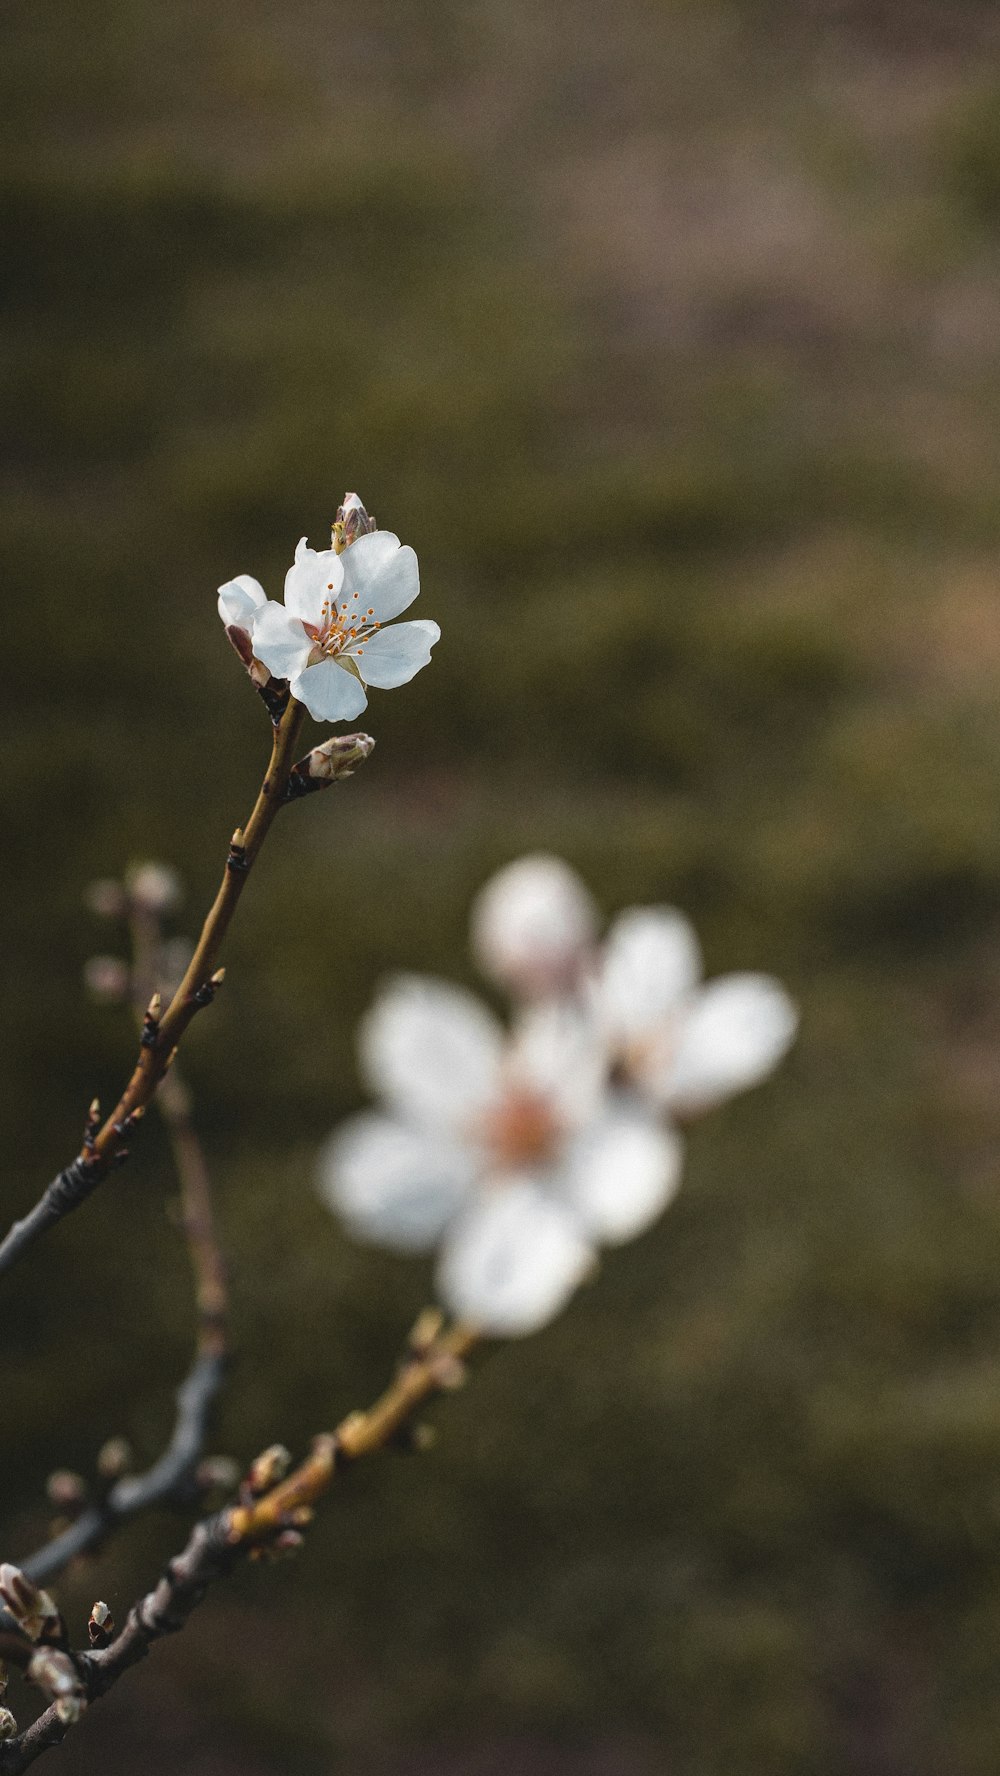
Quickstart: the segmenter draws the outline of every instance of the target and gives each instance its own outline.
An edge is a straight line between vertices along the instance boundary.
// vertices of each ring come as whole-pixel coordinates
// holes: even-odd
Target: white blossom
[[[681,1165],[681,1141],[634,1096],[606,1089],[606,1055],[593,1026],[569,1003],[552,1001],[525,1011],[510,1035],[473,995],[444,983],[412,977],[395,982],[381,995],[362,1028],[362,1067],[385,1108],[352,1119],[332,1136],[320,1160],[320,1191],[355,1235],[405,1252],[440,1248],[436,1278],[443,1303],[450,1311],[493,1334],[511,1336],[535,1331],[560,1311],[594,1263],[597,1247],[630,1239],[659,1215],[678,1187]]]
[[[780,982],[765,974],[733,973],[702,985],[702,958],[696,935],[685,916],[672,907],[629,908],[613,922],[591,985],[592,1010],[625,1078],[664,1110],[682,1116],[697,1114],[762,1081],[780,1062],[796,1034],[799,1014]]]
[[[258,582],[245,574],[220,588],[218,600],[221,619],[250,637],[254,657],[275,677],[289,680],[292,695],[304,704],[314,718],[321,721],[351,720],[367,707],[367,687],[391,688],[407,683],[427,662],[441,631],[436,623],[419,619],[386,627],[413,603],[420,589],[416,553],[391,533],[377,530],[359,534],[345,548],[314,551],[302,537],[285,580],[283,603],[268,600]]]
[[[473,904],[471,922],[473,952],[484,974],[521,997],[531,999],[568,989],[575,983],[596,939],[599,921],[596,904],[580,878],[562,859],[545,854],[535,854],[523,857],[500,870],[482,887]]]

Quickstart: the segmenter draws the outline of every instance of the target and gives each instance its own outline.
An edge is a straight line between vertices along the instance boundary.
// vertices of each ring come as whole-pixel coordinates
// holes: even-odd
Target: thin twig
[[[303,706],[292,700],[274,731],[271,761],[246,828],[234,833],[221,883],[188,968],[167,1009],[160,1016],[151,1006],[146,1018],[137,1063],[117,1106],[101,1125],[90,1130],[81,1153],[53,1180],[28,1215],[14,1224],[0,1245],[0,1275],[9,1270],[41,1235],[78,1206],[128,1152],[123,1143],[169,1069],[179,1041],[199,1009],[211,1001],[221,977],[214,972],[219,952],[251,868],[284,799],[304,714]]]
[[[91,1702],[105,1694],[128,1669],[145,1657],[155,1640],[182,1629],[212,1583],[228,1574],[240,1559],[272,1543],[306,1521],[312,1505],[328,1487],[337,1469],[392,1443],[408,1425],[416,1411],[433,1396],[454,1387],[463,1376],[463,1362],[477,1341],[474,1330],[460,1325],[446,1332],[434,1331],[427,1339],[415,1338],[415,1346],[388,1389],[367,1411],[350,1414],[335,1431],[316,1437],[310,1454],[298,1469],[259,1498],[226,1508],[196,1525],[182,1553],[171,1560],[158,1584],[133,1606],[119,1635],[105,1648],[71,1655],[84,1697]],[[0,1745],[0,1776],[17,1776],[43,1752],[62,1741],[71,1725],[53,1702],[26,1730]]]
[[[177,1408],[172,1434],[165,1450],[144,1474],[123,1476],[113,1485],[103,1500],[85,1509],[77,1519],[21,1563],[22,1569],[33,1582],[43,1585],[62,1571],[71,1561],[102,1543],[121,1523],[150,1508],[179,1500],[191,1489],[194,1472],[202,1456],[214,1404],[224,1379],[226,1364],[224,1352],[199,1352],[176,1394]]]
[[[167,1132],[180,1187],[180,1220],[193,1273],[198,1319],[198,1353],[223,1355],[227,1347],[226,1325],[228,1294],[225,1262],[216,1227],[210,1178],[204,1155],[191,1115],[191,1097],[187,1085],[175,1063],[157,1088],[155,1102]],[[129,928],[133,947],[132,990],[133,1003],[141,1026],[144,1009],[161,983],[158,977],[163,935],[159,915],[138,895],[129,896]]]

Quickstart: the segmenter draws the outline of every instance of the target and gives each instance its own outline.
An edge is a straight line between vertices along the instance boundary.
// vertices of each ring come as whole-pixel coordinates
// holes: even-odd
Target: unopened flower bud
[[[288,1556],[297,1553],[304,1544],[304,1538],[299,1530],[292,1528],[286,1528],[279,1532],[271,1545],[277,1554]]]
[[[206,1457],[199,1464],[194,1475],[196,1487],[204,1491],[217,1490],[227,1492],[231,1491],[237,1486],[240,1476],[239,1465],[231,1458],[224,1455]]]
[[[0,1707],[0,1741],[14,1737],[18,1730],[17,1722],[10,1710],[5,1707]]]
[[[46,1483],[46,1494],[49,1501],[53,1506],[71,1516],[79,1512],[86,1500],[86,1486],[81,1476],[68,1470],[56,1470],[48,1476]]]
[[[92,1647],[99,1648],[106,1646],[115,1633],[115,1623],[108,1605],[102,1601],[96,1601],[93,1606],[88,1621],[88,1634]]]
[[[149,862],[144,864],[130,867],[126,874],[126,886],[133,901],[144,910],[155,915],[161,915],[173,909],[179,902],[182,896],[181,882],[177,872],[168,866],[157,862]]]
[[[357,766],[369,757],[375,746],[374,737],[361,733],[338,735],[318,745],[296,764],[290,775],[285,793],[286,802],[293,800],[351,776]]]
[[[44,1633],[53,1633],[59,1626],[61,1618],[57,1607],[49,1594],[35,1585],[20,1569],[8,1562],[0,1566],[0,1598],[24,1634],[32,1641],[38,1641]]]
[[[33,1654],[27,1668],[27,1679],[46,1691],[53,1699],[81,1694],[80,1677],[72,1660],[66,1653],[51,1647],[43,1647]]]
[[[102,1479],[109,1481],[115,1481],[130,1471],[134,1463],[134,1455],[130,1444],[124,1437],[118,1436],[107,1440],[99,1452],[97,1459],[97,1470]]]
[[[84,900],[88,909],[100,917],[112,919],[121,917],[125,910],[126,899],[122,884],[113,878],[100,878],[90,883],[85,891]]]
[[[378,528],[374,517],[370,516],[356,493],[346,493],[343,502],[338,509],[332,528],[332,547],[339,553],[362,535],[371,533]]]
[[[247,1475],[246,1485],[253,1496],[258,1496],[268,1491],[282,1480],[288,1472],[292,1462],[291,1452],[283,1445],[275,1444],[263,1451],[252,1463]]]
[[[420,1313],[408,1336],[408,1344],[411,1351],[418,1356],[424,1356],[429,1350],[444,1327],[444,1315],[439,1309],[428,1307]]]
[[[101,954],[90,957],[84,965],[84,983],[87,991],[96,1002],[107,1004],[120,1004],[128,998],[130,984],[130,972],[125,962],[114,956]]]

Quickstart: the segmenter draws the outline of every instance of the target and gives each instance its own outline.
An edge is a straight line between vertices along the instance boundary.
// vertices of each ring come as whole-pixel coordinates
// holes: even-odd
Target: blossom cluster
[[[319,1158],[319,1191],[354,1236],[403,1252],[437,1251],[437,1288],[443,1307],[484,1332],[510,1337],[538,1330],[559,1313],[594,1266],[600,1246],[625,1243],[651,1226],[679,1189],[683,1159],[682,1123],[765,1079],[784,1055],[795,1034],[798,1013],[783,986],[766,974],[734,973],[704,984],[700,949],[690,921],[673,907],[635,907],[620,913],[601,942],[598,910],[583,881],[556,857],[535,855],[509,865],[487,883],[473,906],[472,945],[482,972],[511,997],[514,1013],[506,1030],[492,1010],[464,988],[424,977],[402,977],[384,986],[361,1028],[360,1053],[365,1080],[384,1106],[355,1116],[335,1131]]]
[[[303,536],[285,578],[283,604],[269,599],[257,579],[244,573],[218,588],[218,612],[239,652],[252,661],[255,671],[288,683],[291,694],[317,721],[351,721],[367,707],[367,687],[392,688],[408,683],[430,659],[431,649],[441,635],[437,623],[422,618],[385,627],[411,606],[420,592],[417,556],[391,532],[378,530],[356,493],[348,493],[337,513],[330,550],[315,551]]]

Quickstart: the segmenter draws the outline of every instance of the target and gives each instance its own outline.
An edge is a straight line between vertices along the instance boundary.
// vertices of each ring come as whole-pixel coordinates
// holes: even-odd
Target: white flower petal
[[[595,939],[598,921],[596,905],[582,881],[568,865],[555,856],[539,854],[525,856],[497,872],[479,893],[472,908],[472,945],[484,974],[518,993],[531,997],[572,985]]]
[[[497,1336],[518,1336],[538,1330],[560,1312],[592,1266],[594,1254],[574,1214],[526,1179],[500,1183],[463,1213],[446,1233],[436,1277],[443,1304],[457,1317]]]
[[[793,1040],[799,1022],[796,1008],[781,984],[769,976],[754,974],[732,974],[711,982],[695,1000],[680,1029],[678,1044],[671,1064],[657,1084],[660,1101],[686,1115],[704,1110],[761,1081],[776,1067]]]
[[[304,704],[316,721],[344,721],[353,719],[367,707],[367,696],[363,686],[356,677],[335,659],[327,658],[307,667],[292,678],[290,687],[293,697]]]
[[[703,970],[698,940],[688,919],[676,909],[664,907],[630,908],[617,917],[609,932],[594,989],[598,1014],[609,1033],[620,1040],[636,1039],[654,1031],[679,1010],[696,986]]]
[[[249,575],[240,575],[218,588],[218,611],[224,624],[241,628],[252,634],[256,612],[266,603],[266,594],[258,581]]]
[[[305,669],[312,648],[312,644],[299,619],[290,615],[284,606],[269,600],[255,615],[253,630],[254,653],[277,678],[289,678]]]
[[[536,1003],[522,1014],[514,1029],[506,1064],[507,1076],[549,1102],[559,1122],[573,1128],[590,1118],[599,1108],[607,1070],[607,1051],[594,1024],[573,1000],[549,1000]]]
[[[432,647],[440,637],[440,628],[435,621],[415,620],[394,625],[344,649],[344,653],[354,659],[364,681],[374,688],[394,688],[409,682],[430,660]],[[363,538],[351,548],[359,547]]]
[[[310,548],[306,539],[302,538],[297,545],[294,562],[286,574],[284,589],[284,600],[287,610],[304,622],[320,625],[324,604],[343,599],[344,570],[341,556],[332,550],[317,552]]]
[[[664,1127],[638,1105],[623,1099],[578,1135],[566,1153],[557,1178],[559,1193],[573,1208],[591,1235],[598,1241],[614,1245],[632,1239],[655,1221],[673,1198],[680,1183],[683,1155],[682,1139],[672,1128]]]
[[[466,1200],[473,1178],[473,1159],[453,1144],[383,1116],[364,1114],[344,1123],[323,1147],[318,1162],[318,1189],[327,1205],[341,1215],[352,1235],[406,1253],[433,1249],[446,1226]]]
[[[419,591],[419,574],[416,554],[410,546],[401,546],[397,537],[390,532],[376,531],[358,537],[341,555],[344,574],[342,598],[356,604],[364,614],[371,610],[375,622],[386,623],[400,615],[417,598]]]
[[[361,1026],[360,1039],[362,1065],[369,1084],[404,1114],[425,1127],[464,1129],[496,1100],[503,1048],[502,1032],[491,1012],[470,993],[443,982],[412,976],[395,981],[382,992]]]

